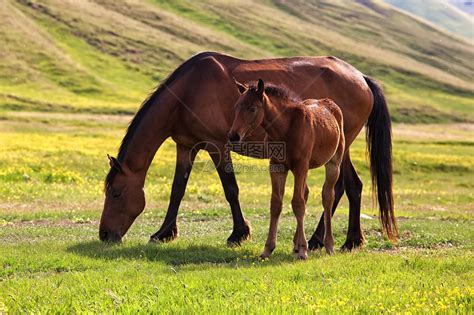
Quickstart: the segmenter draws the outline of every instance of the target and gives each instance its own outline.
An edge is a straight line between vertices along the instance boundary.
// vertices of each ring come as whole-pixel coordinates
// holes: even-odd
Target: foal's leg
[[[314,250],[322,248],[324,246],[323,241],[325,231],[324,226],[324,214],[322,214],[319,222],[315,231],[309,241],[308,244],[310,250]],[[335,197],[332,209],[332,215],[335,211],[341,198],[344,193],[344,177],[343,168],[341,167],[340,174],[335,186]]]
[[[230,157],[230,153],[227,149],[223,148],[219,150],[224,153],[219,156],[219,152],[209,152],[220,178],[224,190],[225,196],[231,208],[233,223],[233,230],[226,243],[230,246],[236,245],[240,246],[241,242],[249,238],[251,234],[251,229],[249,223],[244,218],[240,206],[239,199],[239,190],[233,169],[232,161]],[[221,157],[227,157],[225,159]]]
[[[362,246],[364,243],[364,236],[361,228],[360,219],[361,196],[363,185],[351,161],[349,155],[344,162],[344,171],[345,177],[344,182],[345,188],[349,201],[349,225],[347,234],[347,238],[341,250],[349,250]]]
[[[270,168],[270,172],[272,185],[272,193],[270,207],[270,224],[269,231],[266,243],[263,251],[260,257],[264,259],[268,258],[273,251],[276,245],[278,223],[279,219],[282,209],[282,204],[284,193],[286,180],[288,171],[286,170],[279,170]]]
[[[305,203],[305,205],[307,205],[309,194],[309,188],[306,182],[304,197]],[[296,232],[293,239],[294,247],[294,253],[298,253],[299,249],[297,243],[297,234]]]
[[[179,144],[177,144],[177,156],[175,172],[168,209],[164,222],[159,230],[150,237],[150,242],[162,241],[163,242],[172,240],[178,237],[177,218],[178,210],[182,199],[184,195],[188,179],[192,169],[193,163],[198,151],[194,148],[192,149]]]
[[[324,209],[324,222],[325,230],[323,242],[325,248],[328,254],[334,253],[334,241],[333,237],[331,221],[332,217],[332,210],[335,198],[335,190],[334,192],[335,185],[339,176],[340,168],[340,164],[334,161],[334,159],[325,164],[326,173],[326,177],[322,192],[322,201]]]
[[[292,200],[292,205],[293,211],[297,221],[297,226],[296,230],[295,235],[296,242],[295,247],[297,250],[298,258],[302,259],[306,259],[307,257],[308,244],[307,243],[304,231],[304,218],[306,205],[305,198],[306,184],[306,180],[308,169],[309,168],[301,166],[293,171],[294,177],[294,192]]]

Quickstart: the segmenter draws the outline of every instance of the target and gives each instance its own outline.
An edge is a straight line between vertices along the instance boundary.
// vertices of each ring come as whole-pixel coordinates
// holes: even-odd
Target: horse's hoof
[[[177,228],[173,228],[173,229],[167,231],[161,232],[163,231],[159,231],[154,234],[150,237],[149,243],[155,243],[159,242],[164,243],[169,242],[175,240],[178,236],[178,232]]]
[[[232,241],[230,236],[227,241],[227,247],[231,248],[240,247],[241,245],[241,240],[236,239],[232,239]]]
[[[308,249],[312,251],[322,249],[324,246],[323,242],[322,242],[319,240],[314,236],[308,241]]]
[[[271,254],[272,253],[266,250],[265,249],[259,257],[260,259],[265,260],[269,259],[269,258]]]
[[[360,238],[358,239],[347,239],[343,245],[340,250],[343,252],[349,252],[356,249],[361,248],[365,242],[364,239]]]
[[[262,260],[268,260],[269,258],[270,257],[262,254],[258,257]]]
[[[251,230],[250,226],[246,220],[246,224],[243,230],[234,230],[228,238],[227,241],[227,245],[230,247],[236,247],[241,246],[242,241],[248,240],[251,236]]]

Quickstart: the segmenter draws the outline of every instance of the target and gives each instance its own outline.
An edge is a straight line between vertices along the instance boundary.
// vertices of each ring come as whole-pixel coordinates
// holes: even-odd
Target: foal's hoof
[[[326,252],[329,256],[330,255],[334,254],[334,247],[332,246],[328,246],[326,247],[325,248]]]
[[[275,248],[275,244],[265,244],[264,250],[260,256],[260,258],[264,260],[268,259],[274,250]]]
[[[349,252],[356,249],[361,248],[365,242],[363,238],[358,238],[360,239],[347,239],[343,245],[340,250],[344,252]]]
[[[233,247],[240,246],[243,241],[248,240],[251,236],[251,230],[250,226],[246,220],[246,224],[245,227],[241,230],[234,230],[228,238],[227,240],[227,244],[229,247]]]
[[[322,249],[324,246],[323,242],[318,239],[318,238],[313,235],[309,241],[308,242],[308,249],[312,251]]]
[[[297,255],[298,259],[303,260],[307,260],[308,256],[307,253],[300,253]]]
[[[161,242],[163,243],[172,241],[178,237],[178,230],[176,226],[175,228],[165,231],[161,231],[161,230],[157,232],[150,237],[149,243],[154,243]]]

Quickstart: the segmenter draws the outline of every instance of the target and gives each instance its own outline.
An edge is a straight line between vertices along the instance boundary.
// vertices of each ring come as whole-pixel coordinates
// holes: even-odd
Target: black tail
[[[380,209],[380,217],[383,229],[391,241],[396,242],[398,235],[398,230],[394,210],[394,205],[392,187],[393,183],[392,162],[392,146],[391,121],[385,97],[382,89],[376,81],[364,75],[364,77],[373,94],[374,100],[373,108],[366,125],[366,138],[368,150],[370,157],[370,167],[373,191],[377,194],[377,198]]]

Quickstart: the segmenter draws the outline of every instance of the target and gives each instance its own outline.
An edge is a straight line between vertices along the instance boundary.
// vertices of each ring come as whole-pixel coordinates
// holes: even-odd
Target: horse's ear
[[[234,81],[238,88],[240,93],[242,94],[249,88],[246,85],[239,82],[235,79],[235,78],[234,76]]]
[[[258,82],[257,89],[257,93],[259,97],[263,98],[264,89],[265,89],[264,85],[264,81],[261,79],[259,79]]]
[[[109,160],[109,164],[111,168],[115,168],[117,171],[122,172],[123,172],[123,170],[121,164],[116,158],[111,156],[108,153],[107,156]]]

